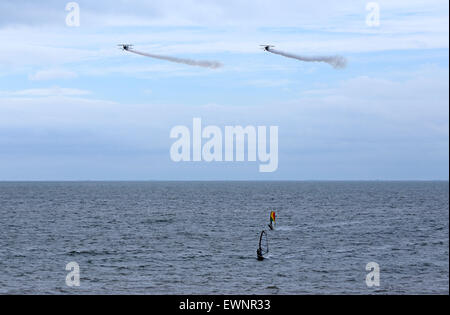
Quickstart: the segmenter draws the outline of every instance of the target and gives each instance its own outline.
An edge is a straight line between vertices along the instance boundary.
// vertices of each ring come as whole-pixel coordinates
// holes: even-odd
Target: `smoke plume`
[[[347,60],[344,57],[340,56],[307,56],[297,55],[273,49],[269,47],[267,50],[272,53],[286,57],[306,62],[324,62],[329,64],[335,68],[337,69],[341,69],[345,68],[347,64]]]
[[[137,51],[132,49],[128,49],[127,51],[140,55],[148,57],[153,58],[169,61],[183,64],[208,68],[215,69],[222,67],[222,64],[218,62],[214,61],[199,61],[174,57],[161,55],[146,53]]]

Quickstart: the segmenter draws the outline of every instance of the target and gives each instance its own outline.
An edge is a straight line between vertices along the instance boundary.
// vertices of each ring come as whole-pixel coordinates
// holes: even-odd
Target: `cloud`
[[[364,24],[366,12],[365,7],[366,2],[356,2],[352,0],[343,0],[338,2],[331,0],[316,2],[293,0],[231,0],[227,1],[217,0],[156,0],[149,2],[144,0],[122,1],[111,2],[104,0],[97,1],[77,0],[80,6],[82,26],[115,26],[119,27],[130,26],[254,26],[302,26],[308,28],[330,28],[351,27],[356,30]],[[22,0],[3,0],[0,4],[0,25],[58,25],[65,27],[64,23],[66,14],[64,2],[53,0],[42,2],[37,2]],[[415,0],[377,0],[381,8],[383,24],[398,21],[398,26],[413,25],[418,16],[423,19],[432,16],[448,19],[448,1],[442,0],[431,0],[427,1]],[[426,25],[432,27],[434,23]]]
[[[123,54],[114,47],[119,42],[130,42],[136,44],[136,48],[158,54],[165,54],[176,57],[203,58],[230,57],[234,54],[259,54],[258,45],[265,43],[275,44],[281,50],[291,51],[296,54],[319,55],[329,52],[333,54],[347,54],[401,50],[449,49],[448,24],[448,2],[435,0],[429,1],[379,1],[381,9],[381,25],[378,29],[365,26],[365,4],[352,1],[323,1],[316,3],[304,1],[241,1],[197,0],[175,1],[133,1],[129,3],[102,1],[78,1],[81,9],[81,27],[71,28],[65,25],[65,4],[55,0],[39,2],[5,0],[0,2],[0,40],[8,45],[8,49],[0,49],[0,72],[5,73],[34,73],[28,77],[32,80],[69,79],[81,74],[79,68],[85,67],[87,72],[101,72],[122,63]],[[224,59],[224,64],[228,67],[234,66]],[[251,64],[239,65],[248,68]]]
[[[147,101],[142,103],[114,102],[93,98],[90,91],[73,88],[62,88],[58,87],[0,92],[0,115],[3,126],[13,121],[26,127],[31,124],[51,128],[54,121],[63,127],[89,126],[95,131],[99,125],[108,126],[103,129],[115,131],[119,125],[130,134],[138,134],[137,129],[144,128],[159,129],[161,134],[167,133],[171,126],[183,123],[189,123],[193,117],[203,117],[206,124],[281,124],[286,128],[285,135],[295,135],[306,130],[312,130],[316,133],[320,133],[323,141],[327,141],[336,137],[368,137],[378,141],[382,145],[385,136],[390,133],[391,138],[402,138],[405,134],[432,135],[439,137],[448,137],[448,130],[444,133],[436,133],[448,128],[448,69],[429,65],[416,71],[403,73],[403,77],[389,79],[367,76],[356,76],[319,89],[308,90],[301,93],[301,97],[290,100],[280,99],[261,103],[253,102],[246,105],[233,106],[226,103],[209,103],[186,106],[183,102],[172,104]],[[355,121],[355,117],[363,118],[365,126],[361,122]],[[266,86],[273,82],[256,82]],[[389,129],[382,130],[384,125],[389,125]],[[51,121],[47,121],[47,117],[55,117]],[[362,129],[355,132],[356,125]]]
[[[205,29],[193,32],[178,29],[158,30],[150,30],[144,34],[134,34],[130,31],[125,31],[118,34],[113,30],[107,33],[96,34],[91,29],[69,34],[65,30],[26,29],[0,30],[0,41],[9,43],[8,49],[0,51],[0,71],[6,73],[30,73],[30,69],[35,72],[28,78],[33,79],[61,78],[65,79],[92,73],[110,73],[112,69],[138,74],[142,73],[143,69],[164,74],[187,72],[186,67],[178,67],[179,71],[166,71],[165,62],[138,60],[132,56],[126,56],[116,48],[117,42],[133,42],[141,50],[178,57],[209,59],[217,59],[223,62],[225,71],[239,67],[239,71],[253,67],[253,62],[239,63],[233,54],[240,54],[242,58],[248,55],[260,55],[264,53],[258,49],[260,44],[268,42],[275,44],[280,49],[306,55],[320,55],[328,52],[342,55],[393,50],[415,50],[448,48],[448,34],[394,34],[390,35],[378,34],[371,35],[347,34],[331,35],[327,33],[313,34],[299,30],[286,33],[260,30],[241,31],[234,29],[223,31],[219,29]],[[270,67],[276,64],[283,64],[283,61],[267,57],[268,64],[262,65]],[[134,69],[125,69],[125,63]]]
[[[298,98],[238,106],[222,103],[187,106],[183,103],[173,104],[152,102],[138,103],[128,102],[123,103],[91,98],[88,91],[66,88],[31,89],[0,93],[0,141],[4,165],[13,165],[20,158],[24,167],[33,161],[34,169],[26,168],[29,180],[46,169],[50,172],[54,160],[69,169],[78,168],[68,179],[91,178],[159,179],[202,178],[207,175],[216,178],[253,178],[255,169],[238,166],[232,171],[227,168],[205,165],[205,173],[188,165],[169,164],[168,150],[172,142],[168,137],[171,127],[178,125],[192,125],[192,117],[201,117],[204,125],[277,125],[280,129],[280,170],[275,179],[318,179],[340,178],[362,179],[387,178],[391,179],[444,178],[448,171],[448,70],[431,64],[417,70],[393,77],[357,76],[320,88],[306,91]],[[3,165],[6,178],[15,178],[16,174]],[[131,165],[124,174],[116,170],[119,165]],[[112,164],[102,172],[105,160]],[[157,165],[161,168],[148,169],[147,165]],[[61,174],[66,174],[61,165]]]
[[[29,79],[33,81],[43,81],[47,80],[64,79],[70,79],[77,78],[78,75],[74,72],[66,70],[60,69],[50,69],[46,70],[41,70],[36,72],[36,73],[29,75]]]
[[[0,91],[0,96],[26,97],[36,97],[57,96],[77,96],[88,95],[92,93],[87,90],[72,88],[50,87],[52,88],[44,88],[28,89],[13,91]]]
[[[449,89],[448,69],[442,68],[431,64],[414,71],[405,72],[396,79],[390,79],[366,76],[359,76],[344,80],[333,87],[304,91],[300,100],[292,101],[296,103],[300,103],[310,110],[315,110],[326,113],[323,118],[332,122],[335,113],[347,113],[349,126],[343,128],[351,131],[356,122],[352,122],[351,118],[354,114],[361,115],[369,119],[371,126],[375,127],[379,124],[384,123],[391,125],[391,139],[401,139],[406,135],[417,137],[429,136],[433,135],[441,139],[448,139],[449,117]]]
[[[257,87],[265,88],[278,87],[282,87],[290,85],[294,83],[289,80],[285,79],[277,79],[279,80],[273,79],[257,79],[255,80],[250,80],[245,82],[246,85]]]
[[[168,156],[168,132],[172,126],[192,123],[192,117],[201,117],[205,124],[225,125],[229,124],[280,125],[281,178],[305,178],[305,172],[311,169],[312,178],[325,177],[329,174],[348,174],[339,168],[339,161],[346,163],[355,176],[366,170],[372,178],[379,174],[369,173],[373,165],[382,171],[385,165],[394,171],[386,176],[395,177],[395,166],[400,165],[414,177],[417,169],[428,170],[433,163],[442,175],[448,160],[448,28],[448,1],[381,0],[381,27],[372,29],[365,25],[365,2],[343,1],[196,0],[174,1],[79,1],[81,9],[81,27],[72,29],[65,25],[65,2],[54,0],[45,1],[3,0],[0,4],[0,41],[7,44],[7,49],[0,50],[0,143],[3,168],[0,173],[25,167],[39,155],[48,162],[49,171],[56,161],[62,172],[74,166],[73,173],[95,174],[108,157],[112,167],[103,174],[112,174],[122,165],[129,165],[137,175],[148,165],[154,165],[163,179],[166,173],[177,179],[172,163],[162,170],[158,170]],[[257,48],[264,43],[276,45],[280,49],[308,55],[316,55],[330,52],[350,57],[350,66],[345,72],[331,74],[328,67],[297,63],[267,55]],[[214,72],[125,55],[115,45],[121,42],[130,42],[140,49],[158,54],[203,59],[217,58],[225,64],[224,68]],[[114,160],[116,155],[125,153],[140,155],[141,160]],[[61,84],[50,80],[69,80],[70,87],[45,87],[46,83]],[[11,168],[20,153],[24,163]],[[437,64],[417,70],[420,64],[429,62]],[[410,158],[423,159],[423,164],[412,163]],[[82,164],[77,162],[77,154],[85,156]],[[29,174],[41,169],[39,161]],[[194,179],[198,172],[197,168],[190,173]],[[186,166],[176,166],[182,173]],[[245,178],[241,168],[235,168]],[[84,80],[70,80],[79,77]]]

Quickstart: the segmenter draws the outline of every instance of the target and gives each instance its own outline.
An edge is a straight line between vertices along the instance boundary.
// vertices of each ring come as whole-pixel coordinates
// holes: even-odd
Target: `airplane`
[[[116,45],[118,46],[123,50],[127,51],[133,47],[133,45],[127,44],[118,44],[120,45]]]
[[[272,45],[259,45],[263,48],[262,49],[268,52],[270,51],[270,48],[276,47]]]

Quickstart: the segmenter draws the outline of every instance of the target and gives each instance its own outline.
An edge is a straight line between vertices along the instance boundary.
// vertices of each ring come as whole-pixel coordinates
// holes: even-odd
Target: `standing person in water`
[[[261,248],[258,248],[257,251],[257,259],[261,261],[264,260],[264,255],[263,257]]]

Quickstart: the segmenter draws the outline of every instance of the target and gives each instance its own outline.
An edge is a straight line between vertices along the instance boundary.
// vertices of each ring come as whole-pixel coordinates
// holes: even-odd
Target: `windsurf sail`
[[[264,231],[262,231],[260,235],[259,246],[259,251],[262,256],[266,255],[269,251],[269,247],[267,233]]]
[[[274,230],[274,225],[276,222],[276,215],[275,211],[271,211],[270,216],[270,224],[269,222],[268,227],[271,229],[269,230]]]
[[[270,223],[272,226],[275,222],[276,224],[276,215],[275,211],[272,211],[270,214]]]

